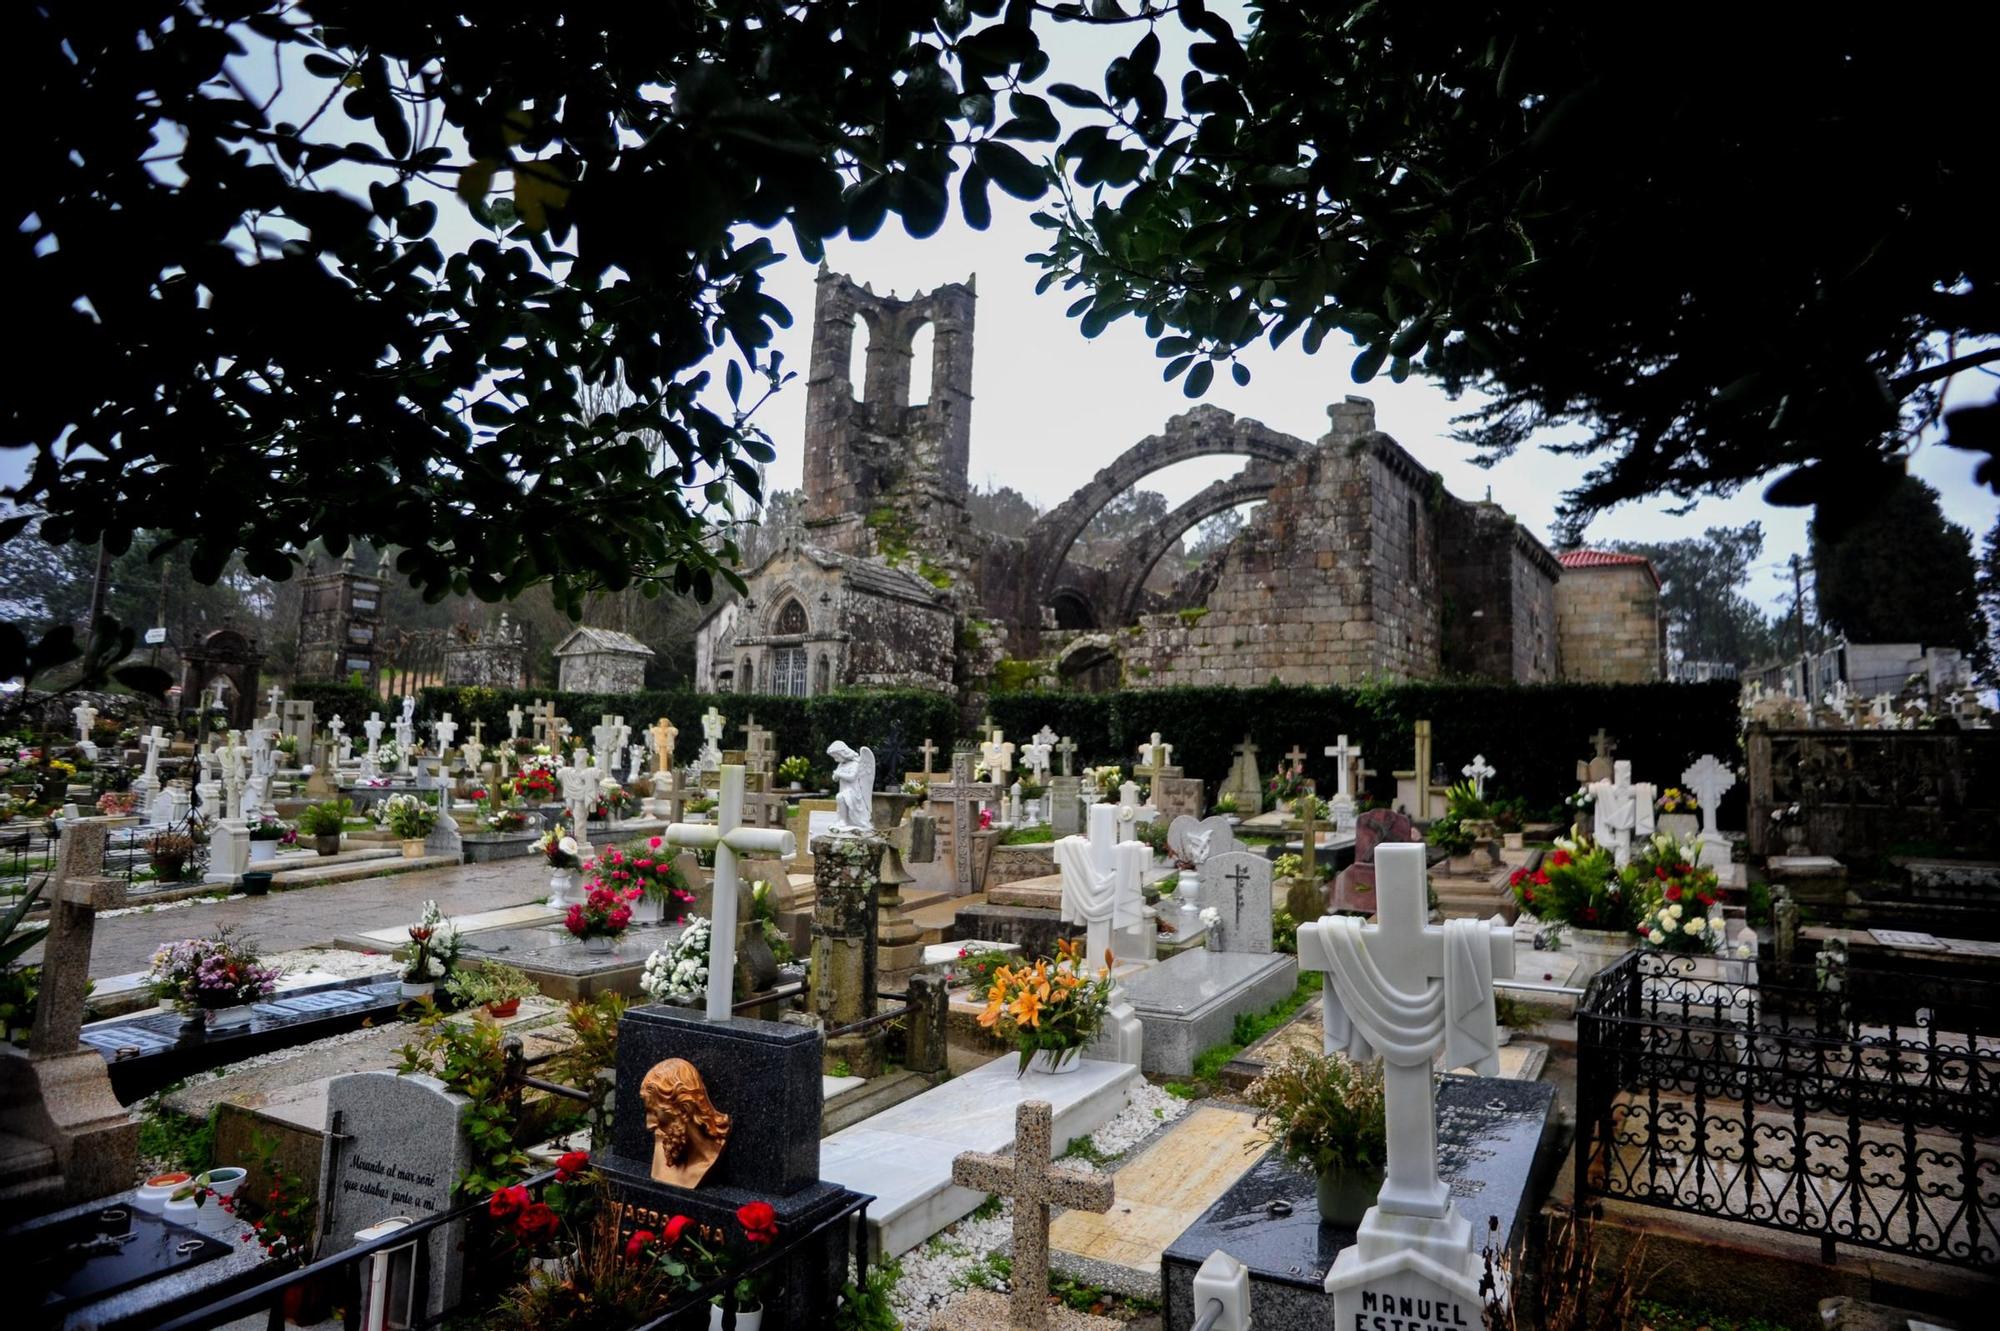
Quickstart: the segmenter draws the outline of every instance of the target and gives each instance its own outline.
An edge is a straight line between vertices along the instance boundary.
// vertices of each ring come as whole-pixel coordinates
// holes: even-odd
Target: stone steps
[[[877,1197],[867,1212],[872,1241],[883,1258],[901,1255],[975,1209],[984,1201],[983,1194],[951,1184],[952,1159],[966,1151],[1000,1153],[1013,1145],[1016,1107],[1029,1098],[1050,1102],[1054,1113],[1052,1149],[1059,1156],[1073,1139],[1097,1130],[1123,1109],[1140,1074],[1135,1066],[1080,1058],[1073,1072],[1016,1076],[1016,1059],[1000,1058],[828,1137],[821,1144],[821,1178]]]

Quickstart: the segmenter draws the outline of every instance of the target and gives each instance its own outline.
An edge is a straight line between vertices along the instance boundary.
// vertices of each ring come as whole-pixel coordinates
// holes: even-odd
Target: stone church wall
[[[1645,565],[1566,568],[1555,592],[1561,672],[1565,679],[1609,683],[1648,682],[1664,677],[1664,653],[1658,588]]]
[[[1448,675],[1526,682],[1547,681],[1556,676],[1556,585],[1562,571],[1552,555],[1499,506],[1488,503],[1466,503],[1447,496],[1442,500],[1444,577],[1442,665]]]
[[[955,616],[944,606],[922,606],[906,600],[875,596],[849,596],[846,625],[849,634],[847,676],[854,687],[913,687],[950,692],[954,675]]]

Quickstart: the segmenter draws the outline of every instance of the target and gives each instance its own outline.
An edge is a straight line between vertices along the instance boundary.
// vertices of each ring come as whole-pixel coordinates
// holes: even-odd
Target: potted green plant
[[[1258,1111],[1256,1122],[1266,1135],[1258,1145],[1275,1144],[1286,1157],[1314,1173],[1321,1223],[1355,1228],[1379,1192],[1386,1163],[1386,1125],[1383,1074],[1378,1063],[1359,1064],[1339,1055],[1318,1055],[1296,1048],[1251,1084],[1245,1096]]]
[[[342,834],[346,821],[353,816],[352,802],[343,798],[309,805],[299,813],[297,823],[299,835],[313,837],[317,854],[324,857],[339,854]]]
[[[461,1008],[484,1007],[488,1014],[496,1018],[511,1017],[517,1013],[522,999],[539,994],[539,989],[523,971],[496,961],[485,961],[453,973],[447,982],[447,991]]]
[[[418,858],[424,854],[424,843],[437,822],[437,810],[430,804],[414,795],[405,793],[391,796],[384,807],[384,820],[392,832],[401,840],[403,857]]]
[[[429,998],[437,983],[450,975],[459,952],[461,940],[455,924],[445,918],[434,900],[426,900],[420,919],[407,928],[411,944],[404,954],[401,974],[401,996],[407,998]]]
[[[777,766],[777,778],[795,791],[802,790],[805,782],[811,775],[811,765],[809,759],[801,755],[794,755],[785,758]]]

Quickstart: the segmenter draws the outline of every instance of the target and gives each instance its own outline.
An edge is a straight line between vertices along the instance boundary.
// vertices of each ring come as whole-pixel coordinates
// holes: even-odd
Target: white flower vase
[[[431,981],[419,982],[412,982],[405,980],[400,983],[399,990],[401,998],[410,999],[429,998],[435,990],[435,982]]]
[[[594,935],[583,939],[583,948],[586,953],[594,955],[609,955],[614,949],[614,940],[610,937],[602,935]]]
[[[739,1308],[736,1314],[735,1328],[739,1331],[761,1331],[762,1306],[748,1308]],[[724,1311],[721,1306],[712,1304],[710,1310],[709,1325],[710,1331],[721,1331],[725,1324],[723,1318]]]
[[[546,904],[547,908],[554,910],[566,910],[570,902],[573,886],[577,876],[576,871],[559,869],[552,872],[550,883],[551,892]]]
[[[665,898],[646,893],[637,900],[630,903],[632,912],[632,923],[636,925],[660,923],[664,918]]]
[[[276,859],[277,840],[250,840],[248,844],[248,863],[253,864],[267,863]]]

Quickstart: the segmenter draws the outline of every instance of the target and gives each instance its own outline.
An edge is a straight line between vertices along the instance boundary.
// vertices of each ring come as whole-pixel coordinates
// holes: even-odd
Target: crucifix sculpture
[[[974,756],[970,751],[960,750],[952,755],[952,781],[930,786],[930,799],[951,804],[951,819],[955,891],[962,896],[974,891],[973,858],[973,842],[979,801],[996,798],[1001,789],[996,783],[972,781]]]
[[[1375,1206],[1363,1218],[1355,1244],[1340,1253],[1324,1283],[1336,1297],[1337,1326],[1358,1308],[1361,1288],[1407,1270],[1454,1297],[1476,1301],[1480,1271],[1471,1227],[1455,1207],[1438,1171],[1434,1060],[1442,1049],[1446,1069],[1469,1066],[1488,1076],[1498,1074],[1498,1037],[1492,993],[1493,979],[1513,975],[1513,937],[1505,923],[1458,919],[1427,925],[1426,850],[1421,844],[1383,844],[1376,851],[1378,924],[1366,924],[1356,916],[1329,916],[1299,926],[1299,956],[1302,969],[1320,969],[1329,976],[1323,992],[1325,1049],[1359,1059],[1383,1058],[1388,1136],[1385,1178]]]
[[[713,823],[695,824],[672,823],[663,835],[668,844],[714,852],[712,905],[706,1015],[711,1022],[731,1018],[739,903],[738,855],[757,854],[789,858],[795,853],[795,839],[788,829],[746,827],[742,821],[745,768],[737,763],[722,766],[718,802]]]
[[[1076,775],[1073,771],[1073,756],[1078,748],[1071,738],[1065,734],[1054,747],[1054,751],[1058,756],[1060,764],[1060,774],[1066,777]]]

